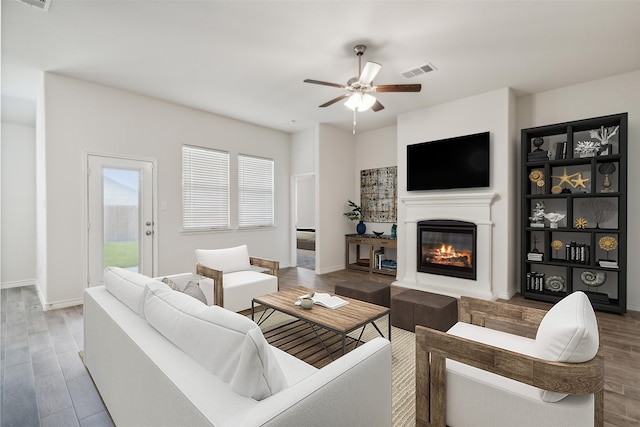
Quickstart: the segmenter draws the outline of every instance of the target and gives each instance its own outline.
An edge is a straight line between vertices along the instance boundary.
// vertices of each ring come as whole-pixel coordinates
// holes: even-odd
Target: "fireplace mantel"
[[[403,287],[433,292],[458,297],[462,295],[485,299],[496,299],[491,279],[492,235],[493,224],[491,216],[491,208],[498,194],[491,192],[457,192],[455,193],[446,193],[411,195],[400,199],[401,204],[399,214],[405,217],[397,219],[405,226],[398,244],[402,249],[403,255],[398,257],[398,280],[394,284]],[[448,219],[471,222],[477,224],[477,279],[471,280],[417,272],[417,223],[421,220]]]

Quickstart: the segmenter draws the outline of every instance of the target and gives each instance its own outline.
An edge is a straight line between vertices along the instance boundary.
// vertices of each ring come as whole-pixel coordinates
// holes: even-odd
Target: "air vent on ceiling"
[[[50,7],[50,4],[51,0],[17,0],[28,5],[32,6],[36,8],[44,11],[48,11]]]
[[[419,67],[413,68],[404,72],[401,73],[404,77],[408,79],[427,73],[432,71],[437,70],[431,63],[427,63],[427,64]]]

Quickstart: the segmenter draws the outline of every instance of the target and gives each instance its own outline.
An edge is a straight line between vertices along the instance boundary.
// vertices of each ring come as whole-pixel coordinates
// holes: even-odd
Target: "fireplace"
[[[468,222],[451,220],[429,220],[418,222],[417,227],[417,268],[419,272],[476,280],[476,235],[477,229],[476,224]]]

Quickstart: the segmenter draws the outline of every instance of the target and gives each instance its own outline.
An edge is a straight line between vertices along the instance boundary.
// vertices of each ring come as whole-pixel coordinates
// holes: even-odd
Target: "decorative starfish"
[[[568,175],[565,166],[563,176],[552,176],[552,178],[557,178],[561,181],[557,184],[560,186],[564,183],[566,183],[574,188],[576,188],[571,180],[571,179],[579,175],[581,173],[575,173],[571,175]]]
[[[586,189],[586,187],[585,183],[589,181],[590,179],[583,179],[581,173],[578,173],[578,177],[570,182],[574,183],[572,185],[574,188],[581,187],[585,189]]]

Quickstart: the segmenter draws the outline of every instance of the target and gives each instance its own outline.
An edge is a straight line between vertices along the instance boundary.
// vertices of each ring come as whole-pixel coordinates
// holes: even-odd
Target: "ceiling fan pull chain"
[[[353,111],[353,135],[355,135],[356,131],[356,116],[358,108],[356,106]]]

